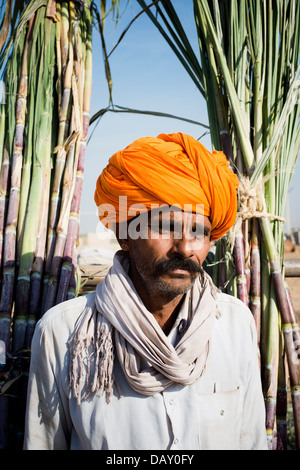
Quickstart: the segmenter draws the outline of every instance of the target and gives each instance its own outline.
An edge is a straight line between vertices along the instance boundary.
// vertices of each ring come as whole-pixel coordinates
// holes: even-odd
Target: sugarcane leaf
[[[90,119],[90,126],[98,120],[102,118],[107,112],[122,113],[140,114],[149,115],[174,119],[179,120],[204,127],[210,131],[210,127],[203,123],[193,120],[187,118],[181,117],[167,113],[159,112],[158,111],[140,110],[114,105],[113,106],[109,106],[100,110],[93,115]],[[93,135],[94,129],[90,135],[87,143],[89,143]]]
[[[103,27],[104,25],[105,18],[106,12],[106,0],[101,0],[100,4],[100,8],[101,16],[103,19]]]
[[[18,42],[26,24],[30,19],[35,12],[41,7],[47,5],[48,0],[31,0],[28,4],[26,8],[22,12],[20,18],[16,27],[12,32],[8,41],[5,47],[0,54],[0,70],[4,65],[12,45]]]
[[[190,119],[163,112],[145,110],[141,110],[125,107],[114,105],[115,106],[104,108],[97,112],[91,117],[90,121],[90,125],[95,122],[98,118],[103,116],[106,112],[125,113],[141,114],[150,115],[161,117],[165,117],[180,120],[204,127],[204,128],[209,129],[209,126],[203,123]]]
[[[146,13],[162,35],[172,49],[192,79],[203,96],[205,97],[205,92],[203,86],[199,77],[189,62],[187,58],[178,47],[178,45],[169,36],[150,9],[147,9],[147,5],[144,0],[137,0],[140,5]]]
[[[9,380],[6,382],[4,384],[1,388],[0,391],[0,396],[3,395],[5,395],[8,389],[18,380],[22,377],[23,373],[20,373],[19,375],[10,380]]]
[[[201,83],[203,83],[203,74],[200,63],[194,52],[192,47],[179,18],[172,4],[169,0],[160,0],[160,3],[156,7],[157,11],[159,15],[162,19],[168,30],[174,42],[177,46],[187,61],[197,77],[198,77]],[[168,17],[168,20],[160,7],[161,4],[164,8]]]
[[[229,100],[231,110],[239,137],[239,139],[246,166],[250,170],[254,163],[254,155],[249,136],[245,123],[245,119],[243,115],[238,97],[230,74],[225,55],[219,40],[217,34],[208,4],[206,0],[194,0],[199,8],[203,13],[205,18],[208,30],[214,50],[217,61],[222,72],[225,87]]]
[[[123,31],[119,37],[115,45],[109,53],[108,52],[107,58],[109,58],[112,53],[113,53],[120,43],[128,31],[134,23],[146,10],[159,2],[161,0],[155,0],[155,1],[146,7],[147,8],[141,11],[134,17]]]
[[[5,12],[2,23],[1,24],[0,43],[0,53],[7,39],[9,32],[10,23],[13,4],[13,0],[8,0],[6,3],[6,7]]]
[[[102,49],[104,57],[105,74],[107,83],[108,84],[109,98],[109,103],[112,103],[112,79],[110,66],[108,60],[109,56],[107,52],[106,43],[104,33],[104,23],[103,8],[101,8],[101,15],[97,9],[94,9],[94,13],[96,17],[98,25],[101,41],[102,45]],[[103,5],[100,6],[103,7]]]
[[[269,160],[272,156],[274,151],[280,144],[282,140],[288,121],[289,116],[300,97],[300,79],[295,79],[290,87],[285,103],[274,129],[271,139],[261,158],[258,162],[252,174],[251,179],[251,183],[255,183],[265,168]]]

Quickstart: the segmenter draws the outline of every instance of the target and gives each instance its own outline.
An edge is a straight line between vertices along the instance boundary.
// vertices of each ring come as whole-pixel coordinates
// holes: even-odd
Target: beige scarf
[[[188,327],[177,345],[174,347],[153,316],[145,307],[137,293],[131,280],[128,275],[129,263],[127,258],[118,253],[114,256],[114,263],[103,282],[97,285],[94,308],[86,308],[81,315],[69,343],[70,349],[70,383],[73,393],[78,402],[96,392],[101,395],[105,392],[108,402],[112,394],[114,381],[113,371],[114,351],[117,355],[121,366],[129,385],[137,392],[143,395],[151,395],[162,391],[172,383],[187,385],[195,383],[203,373],[209,352],[209,339],[217,313],[216,298],[216,289],[206,272],[202,279],[198,278],[192,288],[186,295],[190,296],[190,309],[188,321]],[[141,357],[150,365],[142,370],[141,366]]]

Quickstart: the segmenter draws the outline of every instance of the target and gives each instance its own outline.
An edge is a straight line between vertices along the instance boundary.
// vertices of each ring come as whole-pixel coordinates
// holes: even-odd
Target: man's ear
[[[128,225],[130,221],[125,221],[121,223],[116,223],[116,227],[115,234],[118,242],[120,246],[123,251],[129,251],[130,238],[124,238],[128,233]]]
[[[129,249],[129,247],[128,240],[118,240],[119,243],[122,250],[124,251],[128,251]]]

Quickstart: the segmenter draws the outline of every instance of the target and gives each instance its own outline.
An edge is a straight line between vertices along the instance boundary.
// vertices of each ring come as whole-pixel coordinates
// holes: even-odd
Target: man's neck
[[[171,311],[167,312],[158,311],[155,313],[153,313],[153,315],[159,325],[165,334],[168,335],[170,332],[174,324],[179,312],[183,302],[184,294],[183,294],[180,299],[175,308],[170,312]]]
[[[153,315],[160,326],[167,336],[174,324],[179,312],[183,302],[184,295],[182,295],[178,298],[176,298],[176,302],[169,304],[164,304],[162,308],[155,311]]]
[[[156,292],[150,292],[145,289],[145,286],[135,281],[135,286],[138,293],[142,301],[149,312],[151,312],[158,323],[165,333],[165,335],[169,333],[176,319],[181,307],[184,296],[184,294],[181,294],[175,297],[164,296],[160,295],[158,296]]]

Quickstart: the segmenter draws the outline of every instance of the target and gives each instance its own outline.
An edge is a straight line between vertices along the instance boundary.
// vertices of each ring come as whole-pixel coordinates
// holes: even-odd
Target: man
[[[139,139],[113,156],[97,181],[95,197],[102,223],[114,228],[122,249],[115,255],[114,262],[104,281],[97,286],[96,292],[58,305],[46,313],[37,326],[33,341],[29,386],[25,443],[25,449],[94,449],[157,450],[266,449],[265,414],[259,372],[255,326],[251,313],[243,303],[233,297],[219,293],[201,266],[209,251],[211,242],[223,236],[233,225],[236,217],[238,180],[221,152],[210,153],[192,137],[179,133]]]

